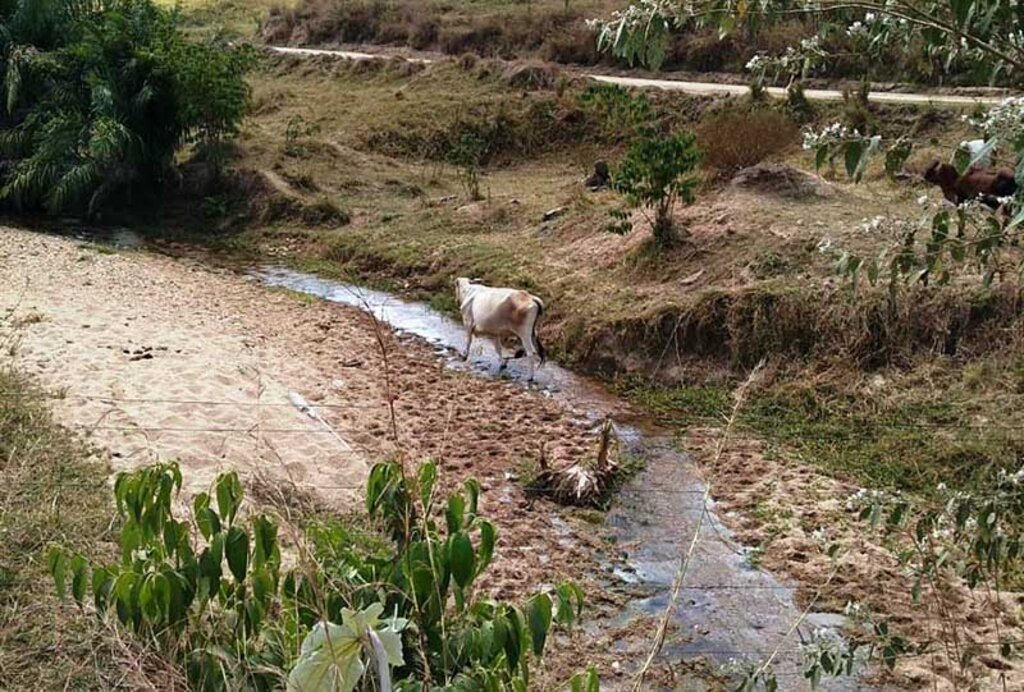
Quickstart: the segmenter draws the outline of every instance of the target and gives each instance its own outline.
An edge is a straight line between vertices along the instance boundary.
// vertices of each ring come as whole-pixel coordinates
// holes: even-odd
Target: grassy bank
[[[112,513],[107,483],[108,469],[82,443],[52,421],[40,392],[22,376],[0,368],[0,571],[0,676],[6,689],[111,689],[132,679],[141,663],[130,650],[122,649],[98,620],[57,600],[46,562],[47,546],[54,541],[93,554],[111,552],[116,537],[109,532]]]
[[[989,487],[1001,471],[1018,469],[1024,446],[1024,364],[1019,349],[1009,349],[965,362],[940,357],[918,362],[914,368],[881,368],[868,371],[842,364],[797,367],[776,361],[737,419],[740,430],[767,442],[767,453],[804,465],[814,466],[833,476],[867,487],[899,490],[925,496],[932,495],[940,483],[963,490]],[[638,378],[618,382],[621,393],[655,413],[664,423],[685,428],[719,425],[731,408],[729,382],[660,386]]]
[[[213,196],[194,206],[214,213],[209,222],[229,229],[217,241],[247,253],[324,273],[348,275],[409,291],[450,308],[450,281],[461,274],[538,291],[550,304],[544,334],[563,360],[608,376],[683,363],[687,358],[711,359],[723,367],[749,366],[767,354],[804,360],[843,356],[863,366],[904,365],[923,355],[973,356],[1009,345],[1019,310],[1013,289],[983,290],[980,285],[910,292],[895,306],[882,290],[855,295],[833,277],[832,258],[816,249],[824,241],[869,256],[897,240],[893,232],[866,223],[873,218],[913,218],[921,213],[914,200],[928,189],[912,181],[894,183],[874,168],[866,184],[853,185],[835,175],[827,182],[805,171],[814,164],[799,145],[799,128],[777,107],[739,99],[718,101],[667,94],[647,95],[656,119],[667,129],[692,128],[708,154],[704,183],[693,206],[677,210],[677,223],[687,241],[668,252],[652,252],[643,220],[637,215],[634,233],[624,238],[605,231],[621,200],[611,191],[588,192],[581,183],[596,159],[617,160],[627,138],[609,113],[587,100],[593,89],[550,70],[497,61],[459,60],[424,67],[384,61],[365,63],[281,57],[270,60],[253,81],[256,108],[233,164],[259,182],[262,198],[275,195],[294,207],[339,210],[314,227],[301,215],[277,218],[245,213],[254,196]],[[853,105],[821,105],[812,125],[848,117],[870,117],[889,138],[914,130],[935,146],[916,153],[909,167],[921,167],[937,149],[966,135],[955,113],[925,109],[859,109]],[[752,186],[729,183],[735,169],[764,160],[780,162],[791,167]],[[482,155],[471,168],[456,162],[460,146],[468,140],[480,143]],[[464,182],[472,173],[484,199],[473,201]]]

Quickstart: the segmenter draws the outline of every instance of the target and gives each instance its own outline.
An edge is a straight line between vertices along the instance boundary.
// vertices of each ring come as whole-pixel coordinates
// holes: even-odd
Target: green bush
[[[656,244],[663,248],[675,243],[678,236],[673,224],[672,210],[678,199],[689,205],[694,201],[694,192],[700,180],[697,172],[702,155],[696,148],[694,134],[685,131],[669,136],[649,130],[631,145],[624,159],[612,177],[612,188],[623,196],[628,208],[653,212],[654,217],[649,219]],[[628,232],[631,227],[626,210],[617,210],[612,215],[620,222],[611,229],[617,232]]]
[[[3,159],[3,177],[0,197],[20,209],[44,208],[51,213],[74,211],[95,212],[111,195],[155,192],[167,178],[177,149],[189,144],[208,146],[236,133],[249,101],[249,90],[242,77],[254,59],[252,51],[213,43],[193,43],[182,37],[176,13],[156,6],[151,0],[103,0],[87,3],[71,0],[26,0],[0,5],[0,84],[4,98],[0,114],[0,155]]]
[[[278,689],[350,689],[376,681],[380,689],[528,689],[531,658],[542,656],[552,624],[572,625],[582,610],[582,592],[571,583],[532,597],[521,607],[476,597],[473,586],[495,556],[496,528],[477,513],[478,484],[472,479],[442,502],[436,497],[437,467],[428,461],[413,479],[396,463],[377,464],[370,473],[366,507],[377,529],[362,535],[346,525],[332,523],[309,530],[310,550],[300,552],[299,566],[283,569],[276,522],[261,514],[242,518],[243,488],[234,472],[218,477],[211,492],[195,497],[191,521],[177,520],[172,509],[183,478],[174,463],[118,474],[113,491],[121,520],[120,561],[101,565],[54,547],[48,560],[58,593],[63,595],[70,579],[72,597],[81,605],[91,602],[97,613],[113,612],[122,625],[186,671],[194,689]]]
[[[594,115],[600,126],[600,136],[607,141],[620,141],[629,139],[636,134],[637,130],[649,126],[655,119],[654,111],[646,95],[642,94],[633,95],[628,90],[616,85],[597,84],[589,86],[579,95],[578,100],[580,106],[586,111]]]

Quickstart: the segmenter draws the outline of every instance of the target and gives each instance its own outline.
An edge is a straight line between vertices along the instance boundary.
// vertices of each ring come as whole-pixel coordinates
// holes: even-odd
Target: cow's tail
[[[547,358],[547,353],[545,348],[537,335],[537,328],[544,309],[544,303],[538,298],[534,297],[533,300],[537,307],[537,313],[533,322],[531,335],[539,357],[539,362],[542,366]]]
[[[544,309],[544,304],[538,297],[531,297],[537,308],[537,313],[531,326],[531,338],[539,359],[541,365],[546,361],[547,353],[537,334],[537,326]],[[525,349],[521,347],[514,354],[514,358],[520,358],[526,355]]]

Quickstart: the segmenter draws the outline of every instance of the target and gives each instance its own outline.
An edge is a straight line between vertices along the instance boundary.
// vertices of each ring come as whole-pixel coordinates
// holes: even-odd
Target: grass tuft
[[[52,421],[41,392],[22,375],[0,368],[0,577],[0,679],[5,689],[109,689],[128,682],[129,686],[144,681],[143,659],[119,641],[104,624],[69,605],[58,603],[44,557],[50,544],[57,542],[75,551],[92,554],[113,553],[115,536],[110,531],[112,508],[109,503],[108,467],[77,439]]]

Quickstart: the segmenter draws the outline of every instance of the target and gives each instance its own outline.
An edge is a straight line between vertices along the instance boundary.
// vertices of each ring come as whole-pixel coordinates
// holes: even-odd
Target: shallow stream
[[[573,373],[550,362],[537,369],[533,383],[528,383],[525,361],[512,361],[502,374],[559,401],[575,414],[597,422],[611,417],[619,440],[627,453],[643,462],[642,469],[621,489],[606,519],[623,559],[615,568],[608,564],[609,580],[637,595],[618,618],[620,624],[639,614],[660,615],[666,607],[681,555],[687,551],[702,512],[707,512],[673,616],[681,636],[669,638],[661,655],[674,659],[703,655],[720,666],[734,659],[757,662],[772,652],[802,612],[794,603],[794,589],[764,571],[751,566],[749,553],[737,544],[728,528],[721,522],[713,502],[704,503],[705,484],[696,463],[679,449],[671,432],[638,415],[595,380]],[[397,332],[414,335],[430,343],[451,368],[468,369],[480,376],[498,376],[496,358],[487,344],[479,342],[468,364],[460,355],[465,346],[465,331],[459,323],[421,303],[407,301],[385,293],[281,268],[263,268],[250,273],[266,285],[281,287],[370,312]],[[775,665],[781,690],[806,689],[796,632],[783,644]],[[811,612],[799,630],[805,640],[814,629],[841,627],[843,617]],[[865,689],[856,679],[823,682],[822,690]]]

